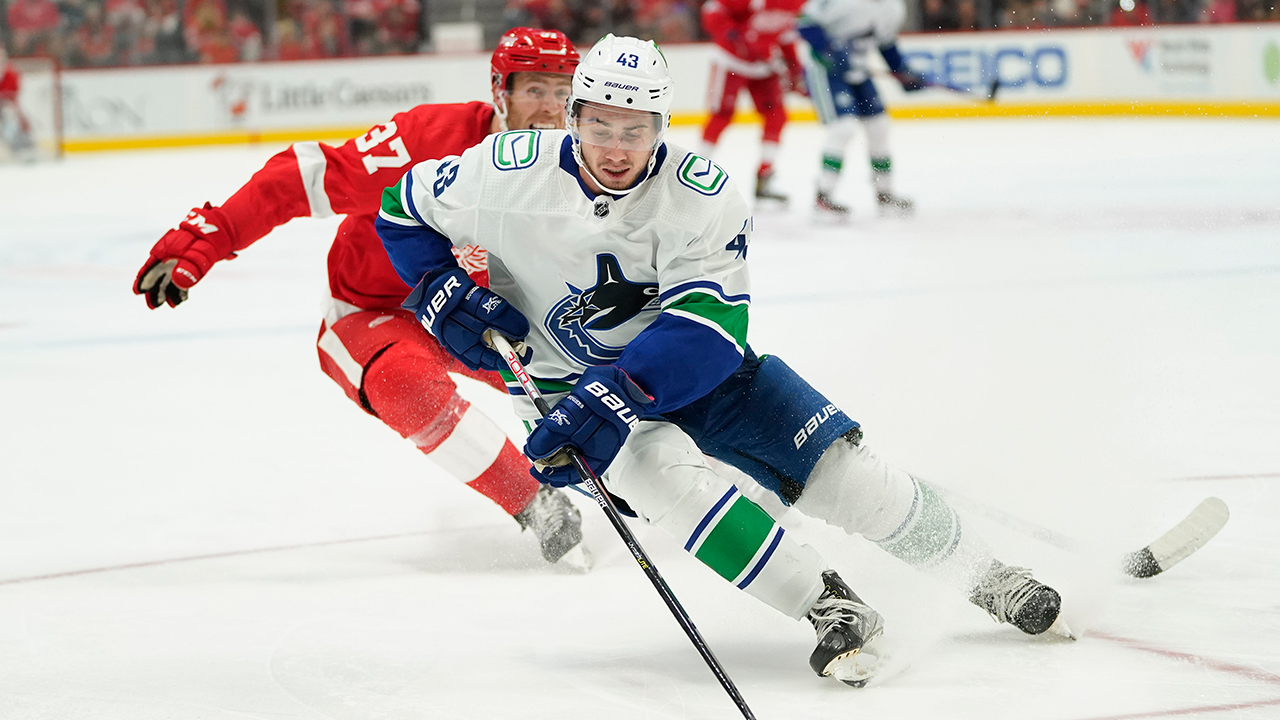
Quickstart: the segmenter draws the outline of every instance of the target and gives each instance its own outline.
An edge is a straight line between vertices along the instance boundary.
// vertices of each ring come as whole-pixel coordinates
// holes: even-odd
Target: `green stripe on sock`
[[[832,170],[838,173],[842,170],[842,158],[833,156],[823,155],[822,160],[823,168]]]
[[[890,158],[871,158],[870,163],[874,172],[881,173],[885,173],[890,172],[892,163]]]
[[[773,530],[774,522],[761,508],[743,496],[739,496],[726,514],[718,521],[694,556],[725,579],[731,581],[740,575],[768,538]]]
[[[892,542],[881,544],[883,550],[916,567],[932,565],[946,558],[957,543],[960,524],[951,507],[926,484],[919,483],[921,494],[920,507],[905,534]]]

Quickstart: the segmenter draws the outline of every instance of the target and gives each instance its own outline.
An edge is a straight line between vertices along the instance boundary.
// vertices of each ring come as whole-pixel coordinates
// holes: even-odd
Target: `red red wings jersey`
[[[421,105],[395,115],[390,122],[373,127],[368,133],[335,147],[313,142],[297,143],[273,158],[220,207],[233,227],[231,234],[237,251],[252,244],[276,227],[295,217],[323,217],[345,214],[327,258],[332,297],[367,310],[396,308],[410,291],[394,270],[373,227],[383,189],[397,183],[409,167],[421,161],[455,155],[483,140],[489,133],[495,110],[487,103],[475,102],[465,104]],[[456,251],[460,265],[480,283],[487,285],[487,258],[479,247]]]
[[[775,48],[779,48],[785,57],[795,42],[796,34],[794,29],[796,17],[804,0],[709,0],[702,7],[702,25],[716,44],[735,58],[750,63],[767,62],[773,58]]]
[[[20,84],[19,76],[15,68],[10,63],[5,63],[0,69],[0,100],[7,100],[12,102],[16,102]]]

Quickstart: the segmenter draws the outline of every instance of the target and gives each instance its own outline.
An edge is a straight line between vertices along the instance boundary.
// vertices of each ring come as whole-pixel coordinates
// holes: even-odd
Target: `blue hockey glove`
[[[570,463],[565,447],[571,446],[579,450],[587,464],[597,475],[603,474],[614,459],[631,431],[638,423],[644,407],[653,402],[620,368],[611,365],[588,367],[570,394],[558,402],[527,438],[524,452],[535,463],[530,473],[539,481],[557,487],[578,483],[582,481]]]
[[[529,333],[529,324],[523,314],[499,295],[479,286],[461,269],[456,267],[433,271],[422,279],[401,306],[412,311],[422,324],[450,354],[470,369],[495,371],[507,367],[501,355],[484,343],[484,331],[491,329],[514,341],[523,339]],[[521,359],[526,364],[533,351],[526,348]]]
[[[922,90],[927,86],[925,78],[919,74],[909,70],[903,70],[894,73],[895,78],[901,83],[902,87],[905,92],[914,92]]]

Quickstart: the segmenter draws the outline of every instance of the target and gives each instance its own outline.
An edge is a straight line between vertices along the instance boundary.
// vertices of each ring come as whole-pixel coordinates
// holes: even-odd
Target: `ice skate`
[[[542,555],[549,563],[562,565],[580,571],[587,571],[590,567],[590,558],[582,542],[581,515],[565,493],[550,486],[542,485],[528,505],[514,517],[523,529],[531,529],[539,541]]]
[[[819,191],[815,197],[815,207],[820,213],[833,217],[843,217],[848,216],[851,212],[850,208],[845,205],[838,204],[823,192]]]
[[[1038,635],[1050,630],[1058,634],[1074,639],[1074,635],[1059,618],[1061,598],[1057,591],[1035,580],[1028,569],[1006,565],[994,559],[989,569],[970,592],[969,601],[987,611],[997,621],[1011,624],[1027,634]]]
[[[914,214],[914,203],[912,200],[886,192],[877,192],[877,202],[879,210],[879,214],[883,217],[908,217]]]
[[[883,621],[879,613],[862,602],[832,569],[823,573],[824,590],[807,614],[817,633],[818,643],[809,660],[811,668],[820,676],[831,676],[853,687],[862,687],[881,669],[886,659],[877,642],[883,633]]]
[[[763,200],[777,202],[785,204],[789,202],[789,197],[778,189],[775,173],[771,171],[758,176],[755,193],[756,201]]]

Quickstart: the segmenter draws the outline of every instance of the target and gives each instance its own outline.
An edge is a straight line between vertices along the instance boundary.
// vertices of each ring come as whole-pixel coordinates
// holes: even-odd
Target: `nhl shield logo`
[[[594,214],[596,218],[602,219],[607,217],[610,213],[609,202],[604,198],[597,198],[594,205]]]

